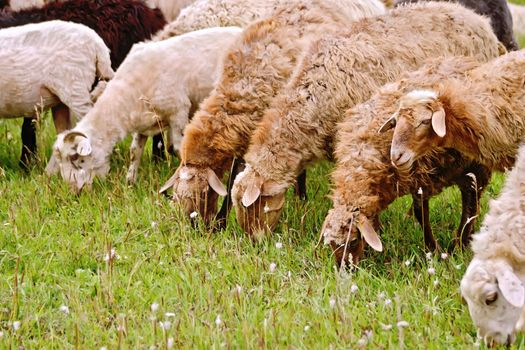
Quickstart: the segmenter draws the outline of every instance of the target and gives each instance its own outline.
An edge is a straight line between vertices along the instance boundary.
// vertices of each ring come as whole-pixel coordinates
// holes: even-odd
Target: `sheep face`
[[[84,187],[90,187],[95,176],[105,177],[109,171],[109,161],[102,151],[93,148],[90,140],[85,134],[75,131],[65,131],[57,136],[57,139],[53,147],[53,153],[52,160],[46,169],[49,175],[57,169],[60,173],[63,179],[68,182],[72,190],[77,193],[81,191]]]
[[[443,107],[439,101],[437,93],[430,90],[415,90],[401,97],[398,110],[383,124],[379,131],[384,132],[392,128],[394,128],[390,153],[392,164],[399,169],[407,169],[411,167],[414,162],[421,157],[429,153],[436,148],[446,133],[445,120],[445,112]]]
[[[236,178],[232,190],[232,200],[235,207],[237,220],[244,231],[254,238],[259,238],[263,236],[274,229],[278,222],[285,200],[286,186],[278,186],[274,183],[270,181],[266,181],[257,172],[252,169],[250,165],[246,165],[245,170],[239,173]]]
[[[500,344],[509,344],[513,342],[515,337],[515,328],[521,314],[524,302],[525,291],[522,282],[514,273],[512,268],[506,262],[495,260],[481,260],[475,258],[470,264],[461,282],[461,294],[467,303],[471,317],[478,330],[478,335],[482,337],[489,346]]]
[[[343,207],[336,207],[330,210],[324,222],[321,234],[326,244],[330,244],[334,252],[337,263],[341,266],[349,263],[351,258],[352,264],[357,265],[363,255],[364,248],[366,242],[375,250],[382,251],[382,244],[380,239],[368,218],[357,210],[349,210]]]
[[[206,223],[210,223],[215,217],[218,199],[218,195],[225,196],[227,191],[215,172],[210,167],[205,168],[187,165],[184,165],[179,167],[175,173],[161,189],[161,194],[171,188],[173,189],[173,199],[180,204],[185,212],[192,217],[194,212],[200,214]]]

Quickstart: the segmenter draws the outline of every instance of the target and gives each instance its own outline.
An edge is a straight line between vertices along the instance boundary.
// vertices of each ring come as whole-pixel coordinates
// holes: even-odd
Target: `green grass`
[[[20,121],[0,121],[0,161],[4,172],[0,180],[0,348],[66,348],[99,349],[166,347],[171,337],[175,348],[283,348],[304,349],[357,348],[366,340],[369,348],[444,349],[474,348],[475,331],[458,292],[459,281],[469,260],[469,253],[458,254],[443,260],[438,255],[429,260],[425,258],[421,228],[406,213],[410,205],[408,197],[397,200],[382,216],[385,252],[381,254],[370,251],[356,272],[337,272],[329,247],[316,248],[319,230],[330,204],[328,198],[330,164],[322,163],[309,172],[308,189],[310,200],[304,204],[290,195],[279,227],[272,236],[254,245],[240,230],[232,216],[227,230],[212,235],[201,226],[195,230],[170,202],[155,193],[160,184],[169,177],[176,164],[153,164],[146,153],[137,186],[129,188],[124,183],[128,143],[121,144],[115,154],[109,179],[95,183],[93,190],[77,196],[70,194],[62,182],[42,175],[43,162],[26,175],[17,166],[20,144],[18,136]],[[432,201],[432,226],[441,243],[447,246],[459,219],[460,199],[457,189],[450,189]],[[48,117],[44,127],[42,152],[48,152],[54,136]],[[502,183],[502,176],[497,176],[482,198],[485,212],[487,199],[496,195]],[[117,254],[113,260],[104,259],[112,248]],[[398,321],[408,321],[408,328],[397,328]],[[163,331],[160,322],[171,321],[169,329]],[[153,303],[160,304],[156,313],[150,309]],[[14,330],[14,322],[20,322],[20,329]],[[271,263],[276,263],[275,271],[270,271]],[[436,275],[427,273],[432,266]]]

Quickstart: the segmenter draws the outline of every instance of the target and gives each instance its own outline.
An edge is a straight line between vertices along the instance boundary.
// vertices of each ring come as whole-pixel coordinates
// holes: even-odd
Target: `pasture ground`
[[[308,174],[308,202],[302,202],[289,193],[282,220],[275,233],[260,243],[254,244],[241,232],[232,215],[227,230],[212,234],[201,225],[194,229],[168,200],[157,195],[156,191],[176,167],[178,161],[156,164],[150,161],[149,144],[140,171],[138,184],[131,188],[124,184],[129,141],[120,143],[112,159],[112,170],[107,180],[95,182],[92,191],[73,196],[60,180],[42,175],[45,162],[40,162],[27,174],[18,168],[20,120],[0,120],[0,297],[0,349],[66,348],[96,349],[139,348],[251,348],[332,349],[345,348],[396,349],[466,349],[480,346],[467,310],[459,295],[459,281],[471,257],[469,251],[442,258],[439,253],[426,258],[421,229],[412,217],[406,216],[411,200],[407,197],[400,198],[382,214],[384,254],[367,251],[367,257],[355,271],[337,271],[329,247],[316,247],[320,228],[331,203],[328,197],[331,165],[325,162],[313,167]],[[459,191],[452,187],[431,201],[431,225],[442,246],[449,244],[459,221],[461,206]],[[45,118],[40,126],[41,159],[46,159],[55,136],[50,118]],[[488,199],[497,196],[505,176],[497,174],[482,197],[484,214]],[[525,339],[519,336],[516,348],[525,347]]]

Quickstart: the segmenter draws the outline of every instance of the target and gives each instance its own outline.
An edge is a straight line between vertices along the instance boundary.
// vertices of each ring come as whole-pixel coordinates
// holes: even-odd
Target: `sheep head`
[[[321,235],[324,239],[325,244],[330,244],[334,252],[338,265],[342,266],[350,263],[351,258],[352,264],[357,265],[363,254],[365,242],[371,246],[375,251],[383,251],[382,243],[371,222],[367,217],[356,209],[350,210],[342,206],[331,209],[326,217],[322,228]]]
[[[72,190],[77,193],[86,187],[90,187],[95,176],[105,177],[109,170],[109,161],[102,150],[93,147],[91,141],[88,136],[80,132],[72,130],[59,134],[53,148],[53,154],[49,164],[46,168],[46,172],[51,175],[57,171],[59,171],[63,179],[68,182]]]
[[[446,134],[445,109],[440,101],[436,92],[431,90],[414,90],[403,96],[400,100],[398,110],[380,127],[379,132],[384,132],[390,129],[394,128],[390,154],[393,165],[401,169],[406,169],[411,167],[414,162],[421,157],[429,153],[438,146]]]
[[[194,212],[199,213],[206,223],[210,223],[215,217],[217,208],[218,195],[227,196],[227,191],[219,178],[211,168],[207,167],[200,167],[189,165],[181,165],[161,189],[160,194],[171,188],[173,189],[173,200],[181,204],[185,212],[189,215]]]
[[[268,232],[272,231],[278,223],[284,203],[287,186],[280,186],[273,182],[266,180],[259,174],[247,163],[245,170],[237,175],[232,190],[232,200],[236,210],[236,216],[239,223],[245,232],[254,238],[259,238]]]
[[[516,327],[521,315],[525,299],[525,290],[522,283],[509,264],[501,259],[497,260],[492,259],[484,260],[474,258],[470,264],[461,282],[461,294],[467,303],[471,317],[478,330],[478,335],[483,337],[488,346],[500,344],[509,344],[514,343]]]

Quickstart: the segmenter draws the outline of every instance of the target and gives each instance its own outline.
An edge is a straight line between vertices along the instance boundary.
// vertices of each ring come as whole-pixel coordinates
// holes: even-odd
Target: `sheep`
[[[422,84],[429,85],[450,76],[460,76],[469,70],[479,66],[479,62],[472,58],[454,57],[432,60],[416,71],[406,74],[398,81],[385,85],[366,102],[356,106],[346,112],[343,121],[338,125],[335,155],[337,162],[332,178],[334,185],[332,193],[333,207],[326,216],[321,232],[324,242],[331,245],[338,263],[358,263],[362,256],[365,243],[377,250],[382,250],[382,244],[374,229],[379,227],[378,218],[381,211],[397,198],[406,194],[412,194],[415,215],[423,228],[426,248],[432,250],[438,246],[433,237],[429,223],[428,199],[441,191],[445,187],[456,184],[461,189],[463,210],[459,226],[454,241],[454,246],[467,246],[475,221],[473,220],[479,213],[479,198],[489,181],[491,174],[488,169],[471,160],[464,158],[455,150],[435,152],[419,160],[413,167],[400,170],[394,167],[389,160],[390,143],[392,132],[382,134],[377,131],[395,111],[400,97],[413,86]]]
[[[394,128],[391,150],[391,160],[399,168],[409,167],[418,158],[437,149],[453,148],[466,157],[473,159],[493,170],[504,170],[513,166],[517,149],[525,134],[525,92],[523,88],[525,80],[525,50],[520,50],[500,57],[471,71],[463,77],[452,77],[424,88],[415,87],[401,98],[396,112],[392,117],[390,126]]]
[[[504,44],[508,51],[517,50],[519,47],[513,32],[513,16],[511,16],[510,5],[506,0],[439,0],[442,1],[454,1],[463,5],[464,6],[473,10],[478,14],[486,16],[490,18],[492,27],[499,40]],[[399,6],[405,4],[418,2],[427,0],[396,0],[394,6]],[[432,2],[437,0],[428,0]]]
[[[34,113],[36,106],[40,110],[63,104],[67,112],[54,115],[54,122],[57,133],[71,127],[69,110],[78,118],[84,117],[92,106],[90,91],[97,78],[104,80],[111,79],[114,73],[111,67],[109,51],[100,37],[91,29],[80,24],[60,21],[51,21],[43,23],[32,24],[0,30],[0,62],[4,63],[0,68],[0,92],[0,118],[20,117]]]
[[[515,341],[515,331],[524,331],[525,311],[524,305],[525,297],[525,183],[525,145],[519,148],[515,165],[508,175],[504,186],[499,197],[491,201],[489,210],[484,219],[480,231],[473,235],[471,245],[474,255],[461,281],[460,287],[462,296],[466,301],[472,319],[478,330],[478,335],[484,338],[488,345],[505,344],[509,345]]]
[[[134,43],[146,40],[159,30],[163,28],[166,22],[160,10],[149,8],[139,0],[72,0],[65,2],[55,2],[47,4],[42,8],[32,8],[20,11],[0,11],[0,28],[5,28],[53,20],[69,21],[86,25],[96,31],[110,49],[111,59],[113,69],[117,69],[128,53]],[[21,165],[27,166],[36,151],[36,138],[33,118],[25,118],[22,127],[22,144]],[[53,108],[53,114],[65,114],[63,106],[58,105]],[[52,172],[52,168],[47,169]]]
[[[232,198],[237,214],[237,218],[244,230],[254,237],[261,236],[276,225],[284,202],[285,193],[296,175],[305,169],[308,164],[316,160],[331,157],[336,124],[340,121],[345,110],[367,99],[383,84],[399,77],[404,71],[417,68],[426,59],[437,56],[466,55],[485,60],[498,56],[500,45],[490,27],[488,20],[459,5],[451,3],[422,3],[391,10],[389,15],[366,19],[354,23],[347,32],[326,36],[313,44],[288,85],[273,102],[252,137],[245,159],[249,167],[235,181],[232,190]]]
[[[512,16],[513,22],[513,30],[515,34],[516,35],[521,36],[525,36],[525,6],[515,4],[511,3],[507,3]]]
[[[218,194],[227,192],[220,180],[231,167],[233,159],[242,157],[248,145],[250,136],[269,104],[290,77],[302,52],[313,39],[327,32],[334,32],[351,21],[365,16],[384,12],[384,6],[378,1],[354,0],[297,0],[280,8],[268,19],[255,22],[245,29],[242,36],[227,54],[222,75],[216,89],[203,103],[190,124],[186,128],[181,150],[181,164],[175,173],[160,190],[162,192],[172,187],[175,199],[181,203],[188,214],[196,210],[207,223],[211,223],[216,215]],[[220,224],[225,223],[225,210],[217,218]]]
[[[153,8],[159,8],[162,12],[167,21],[170,22],[174,21],[178,16],[181,10],[190,5],[194,3],[197,0],[147,0],[148,5]]]
[[[0,8],[9,6],[12,10],[17,11],[30,8],[36,7],[40,7],[44,6],[44,1],[42,0],[4,0],[0,1]]]
[[[277,5],[281,3],[286,3],[286,0],[197,0],[180,11],[180,15],[155,36],[154,41],[162,40],[196,30],[210,27],[233,26],[245,27],[253,21],[268,17]],[[297,0],[293,0],[289,2],[290,7]]]
[[[179,149],[183,128],[187,124],[191,109],[196,107],[212,90],[220,72],[222,59],[227,49],[241,33],[243,29],[236,27],[224,28],[211,28],[193,32],[163,41],[136,44],[96,102],[92,110],[71,130],[59,134],[53,148],[53,154],[57,160],[62,177],[74,191],[80,191],[84,186],[89,187],[95,176],[104,177],[109,170],[109,158],[114,145],[130,133],[137,133],[131,148],[131,164],[127,177],[128,182],[134,182],[146,136],[168,126],[174,149]]]

